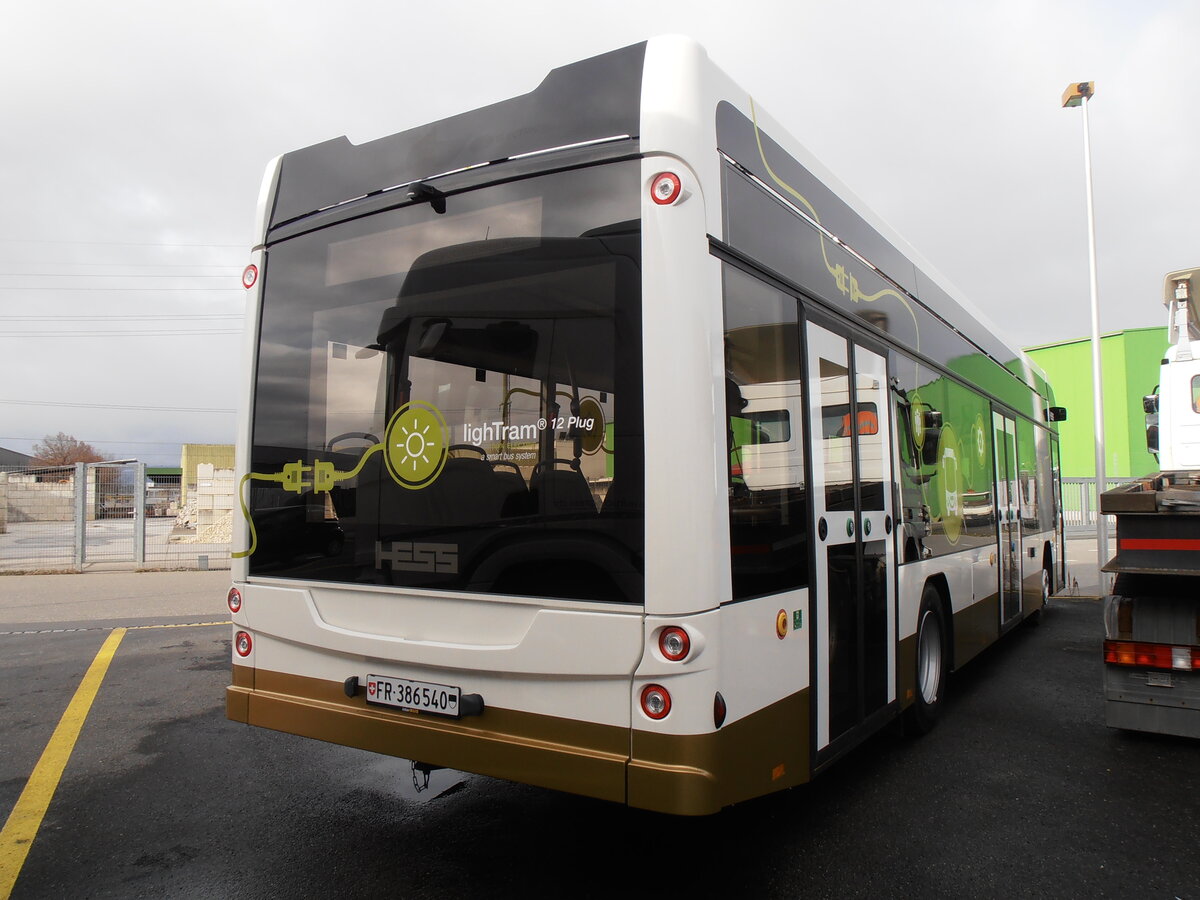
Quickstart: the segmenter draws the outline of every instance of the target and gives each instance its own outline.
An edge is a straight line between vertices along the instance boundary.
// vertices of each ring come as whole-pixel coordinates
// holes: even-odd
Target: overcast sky
[[[1193,171],[1200,134],[1196,42],[1200,34],[1200,5],[1192,0],[1005,0],[998,2],[935,0],[677,2],[534,2],[423,4],[388,2],[49,1],[5,4],[0,106],[0,446],[25,452],[44,435],[64,430],[111,456],[177,466],[179,442],[233,441],[244,297],[238,281],[251,244],[256,201],[264,166],[274,155],[343,134],[358,143],[532,90],[550,68],[664,33],[686,33],[835,173],[1022,346],[1087,336],[1090,330],[1081,111],[1060,109],[1060,94],[1070,81],[1095,80],[1098,93],[1090,108],[1103,331],[1163,324],[1160,283],[1167,270],[1200,264]]]

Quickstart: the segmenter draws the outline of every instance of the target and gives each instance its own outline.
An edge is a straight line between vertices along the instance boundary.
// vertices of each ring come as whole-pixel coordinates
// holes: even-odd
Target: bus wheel
[[[917,628],[915,699],[908,711],[908,722],[921,734],[929,732],[935,724],[944,694],[947,667],[946,662],[943,616],[938,591],[931,585],[926,585],[923,593]]]

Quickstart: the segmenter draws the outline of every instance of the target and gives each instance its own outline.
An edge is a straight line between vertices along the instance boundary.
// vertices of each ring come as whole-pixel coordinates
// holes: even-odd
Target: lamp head
[[[1068,85],[1062,96],[1062,104],[1063,108],[1070,107],[1080,106],[1084,99],[1094,96],[1094,82],[1079,82]]]

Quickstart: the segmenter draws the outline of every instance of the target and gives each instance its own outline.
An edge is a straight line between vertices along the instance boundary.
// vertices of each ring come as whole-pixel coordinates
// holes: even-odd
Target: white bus
[[[283,155],[269,166],[260,200],[258,242],[244,280],[253,298],[251,355],[238,451],[244,518],[235,530],[233,668],[227,715],[238,721],[414,760],[678,814],[698,814],[807,781],[888,721],[905,713],[922,730],[934,723],[949,673],[1042,606],[1063,573],[1055,464],[1057,411],[1045,379],[689,40],[658,38],[555,70],[530,94],[357,146],[342,138]]]

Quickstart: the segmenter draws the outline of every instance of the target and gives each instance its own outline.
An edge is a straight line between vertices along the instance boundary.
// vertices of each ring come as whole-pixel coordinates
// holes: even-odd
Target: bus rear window
[[[444,215],[425,205],[409,206],[338,224],[268,249],[255,401],[251,507],[258,545],[250,559],[251,573],[475,592],[641,602],[643,524],[640,302],[640,238],[637,163],[621,163],[560,173],[450,196]]]

